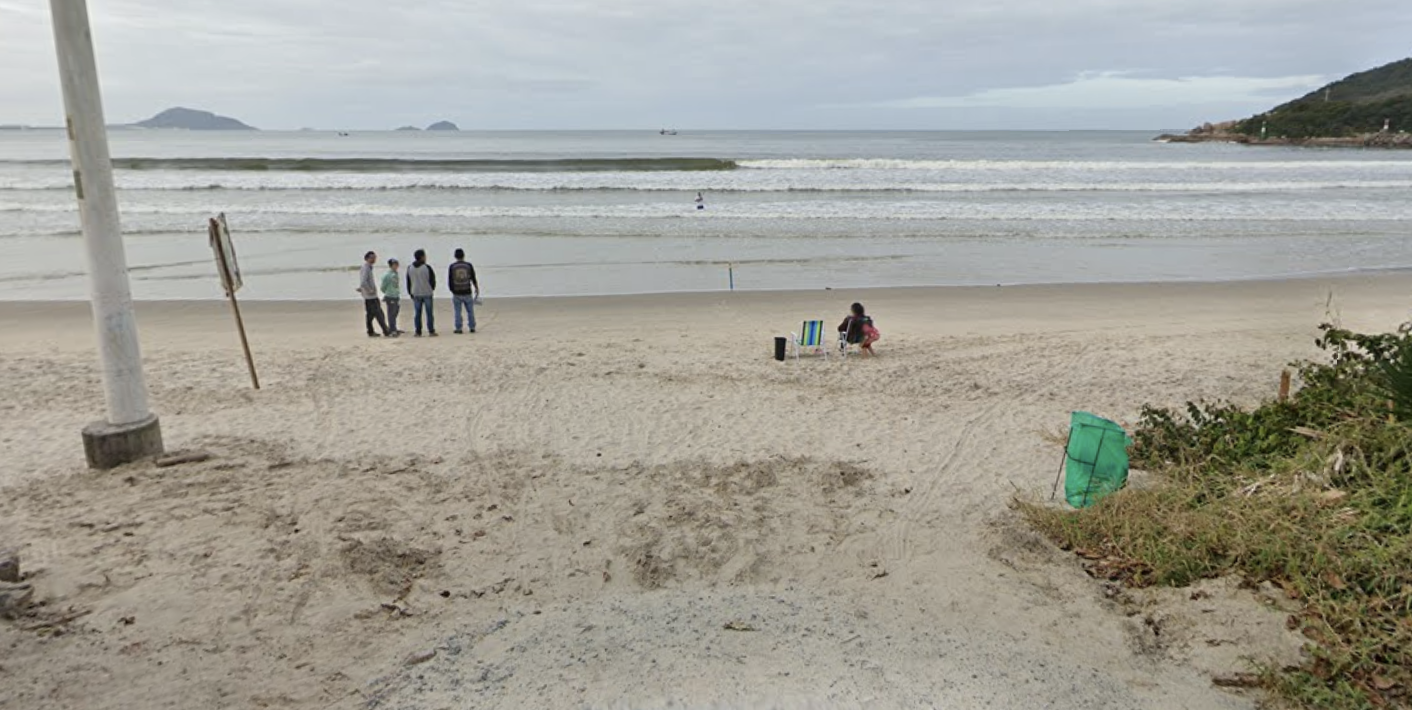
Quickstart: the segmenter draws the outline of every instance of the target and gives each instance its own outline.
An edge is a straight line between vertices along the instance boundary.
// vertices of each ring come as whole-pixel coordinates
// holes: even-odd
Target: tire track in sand
[[[1091,350],[1089,344],[1077,343],[1075,353],[1059,362],[1037,357],[1033,366],[1015,376],[1016,381],[1046,382],[1043,386],[1021,389],[1017,392],[998,395],[977,414],[966,421],[950,449],[937,467],[912,483],[912,492],[904,498],[896,520],[883,536],[882,550],[885,561],[904,563],[912,559],[916,550],[914,529],[922,525],[923,521],[937,510],[942,495],[971,492],[970,485],[958,489],[955,474],[961,464],[974,463],[972,454],[979,434],[988,430],[1002,409],[1016,409],[1035,402],[1068,382],[1059,378],[1058,373],[1072,372]],[[1039,341],[1017,349],[1017,355],[1035,351],[1052,351],[1071,344]],[[1022,362],[1027,359],[1015,358]]]

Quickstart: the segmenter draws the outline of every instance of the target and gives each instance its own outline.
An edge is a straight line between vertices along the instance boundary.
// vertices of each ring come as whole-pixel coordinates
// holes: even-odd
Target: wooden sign
[[[218,271],[222,279],[223,285],[228,296],[237,292],[243,284],[234,248],[232,244],[224,213],[211,220],[210,233],[210,242],[216,257]]]
[[[238,304],[235,294],[243,285],[224,213],[208,220],[209,239],[216,256],[218,271],[233,312],[252,383],[254,389],[259,390],[260,386]]]

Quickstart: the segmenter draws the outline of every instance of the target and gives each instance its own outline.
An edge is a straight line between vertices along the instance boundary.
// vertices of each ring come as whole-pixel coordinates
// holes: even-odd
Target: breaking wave
[[[191,158],[148,158],[129,157],[112,159],[117,170],[148,171],[198,170],[222,172],[323,172],[378,173],[437,172],[445,173],[566,172],[690,172],[735,170],[738,166],[734,161],[711,158],[676,157],[640,158],[500,159],[411,159],[389,158],[273,158],[251,157]],[[68,166],[68,161],[20,161],[23,165],[42,166]]]
[[[557,178],[542,176],[513,179],[441,174],[420,176],[373,174],[352,176],[284,174],[263,176],[235,175],[227,177],[204,175],[189,180],[173,174],[135,177],[118,175],[117,186],[120,190],[163,192],[240,191],[249,192],[328,191],[408,191],[657,193],[707,191],[718,194],[748,193],[1075,193],[1098,192],[1127,193],[1236,193],[1335,190],[1412,189],[1412,180],[1300,180],[1181,182],[1105,181],[1081,182],[918,182],[799,180],[751,181],[729,180],[641,180],[625,174],[589,179]],[[72,191],[72,182],[65,174],[43,178],[0,179],[0,191],[33,192]]]
[[[1098,172],[1149,170],[1270,170],[1393,167],[1412,169],[1412,161],[1402,160],[1368,161],[1307,160],[1247,161],[1112,161],[1054,160],[1044,161],[1022,160],[930,160],[875,158],[852,158],[836,159],[792,158],[781,159],[737,160],[736,164],[742,169],[755,170],[871,170],[894,171],[904,170],[925,171],[1065,171]]]
[[[1146,170],[1178,171],[1197,170],[1266,170],[1399,168],[1412,170],[1412,160],[1353,161],[1339,160],[1207,161],[1107,161],[862,158],[822,158],[754,159],[710,157],[667,157],[482,159],[439,158],[419,159],[374,157],[329,158],[223,157],[184,158],[122,157],[113,159],[115,169],[130,171],[290,172],[303,173],[531,173],[626,172],[718,172],[738,170],[810,171],[825,170],[1001,172],[1036,171],[1104,172]],[[63,160],[0,161],[0,165],[66,168],[70,164]]]

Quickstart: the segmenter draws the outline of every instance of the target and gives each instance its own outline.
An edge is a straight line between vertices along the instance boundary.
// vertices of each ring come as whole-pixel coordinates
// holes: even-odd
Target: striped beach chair
[[[802,350],[811,349],[827,358],[829,349],[826,340],[824,321],[820,320],[809,320],[802,323],[800,332],[792,333],[795,358],[799,360]]]

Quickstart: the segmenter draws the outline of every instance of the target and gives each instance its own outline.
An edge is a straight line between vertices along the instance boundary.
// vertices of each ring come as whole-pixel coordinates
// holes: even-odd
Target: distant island
[[[393,130],[399,132],[441,131],[460,131],[459,127],[454,122],[442,120],[432,124],[423,129],[412,125],[403,125]]]
[[[1183,134],[1159,136],[1158,140],[1173,142],[1230,142],[1253,145],[1334,147],[1412,148],[1412,62],[1410,58],[1348,76],[1297,99],[1246,119],[1203,125]]]
[[[222,116],[207,111],[176,107],[165,110],[153,117],[133,124],[138,127],[156,129],[213,130],[258,130],[234,118]]]

